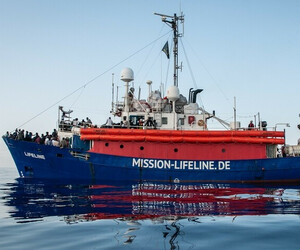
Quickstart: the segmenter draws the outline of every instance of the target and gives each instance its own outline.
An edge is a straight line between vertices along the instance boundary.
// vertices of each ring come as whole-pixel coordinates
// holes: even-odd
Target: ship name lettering
[[[45,160],[45,156],[44,155],[27,152],[24,152],[25,156],[34,158],[38,159],[42,159]]]
[[[219,161],[218,164],[218,169],[221,170],[230,170],[230,161]]]
[[[156,169],[164,169],[185,170],[218,170],[230,170],[230,161],[203,161],[181,160],[174,160],[176,161],[170,160],[150,159],[144,158],[146,159],[140,158],[132,158],[132,166],[135,167],[143,168]]]
[[[167,169],[171,169],[171,161],[169,160],[163,160],[149,159],[145,159],[137,158],[139,159],[133,158],[132,162],[132,166],[137,166],[141,168],[150,168]]]
[[[214,170],[216,169],[214,165],[214,161],[199,161],[199,169],[202,170],[206,170],[204,169],[209,170]]]

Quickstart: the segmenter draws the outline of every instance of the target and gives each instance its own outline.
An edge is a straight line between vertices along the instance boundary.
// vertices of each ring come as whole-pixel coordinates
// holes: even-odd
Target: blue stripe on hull
[[[300,181],[300,157],[251,160],[208,161],[178,160],[122,157],[78,151],[74,149],[62,149],[52,146],[40,145],[35,143],[22,141],[17,141],[3,137],[13,157],[21,177],[31,177],[53,179],[73,179],[98,180],[146,180],[192,182],[199,181],[232,182],[247,182]]]

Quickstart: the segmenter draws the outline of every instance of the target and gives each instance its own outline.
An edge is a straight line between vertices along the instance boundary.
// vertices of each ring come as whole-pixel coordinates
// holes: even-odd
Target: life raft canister
[[[198,120],[198,126],[205,126],[205,124],[204,120]]]

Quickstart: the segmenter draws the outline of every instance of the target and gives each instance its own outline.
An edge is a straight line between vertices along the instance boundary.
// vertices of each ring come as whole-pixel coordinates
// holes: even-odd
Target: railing
[[[75,157],[80,159],[87,160],[91,157],[90,156],[89,154],[86,154],[74,151],[70,151],[70,154]]]

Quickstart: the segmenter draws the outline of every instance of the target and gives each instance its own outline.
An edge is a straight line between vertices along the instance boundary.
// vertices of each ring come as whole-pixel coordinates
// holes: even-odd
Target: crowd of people
[[[89,127],[97,128],[97,125],[93,125],[92,121],[87,117],[85,121],[83,118],[80,122],[78,118],[76,118],[72,120],[67,120],[61,119],[59,126],[59,128],[63,131],[71,131],[73,127],[86,128],[91,128]]]
[[[73,119],[72,124],[73,126],[80,127],[84,127],[84,128],[88,127],[92,127],[93,125],[91,119],[87,117],[85,121],[83,118],[80,122],[78,119],[78,118]]]
[[[126,117],[123,117],[123,120],[119,123],[113,123],[113,122],[110,116],[106,121],[107,122],[100,127],[103,128],[122,128],[141,129],[145,129],[149,128],[152,129],[156,129],[157,125],[156,120],[154,120],[151,118],[149,118],[146,120],[142,118],[136,118],[133,120],[127,121]]]
[[[33,142],[40,144],[55,146],[63,148],[67,148],[70,147],[70,139],[66,137],[67,138],[61,138],[61,140],[58,136],[57,130],[55,128],[52,133],[47,132],[44,134],[39,135],[39,133],[37,133],[33,134],[32,132],[24,131],[24,129],[17,129],[12,133],[7,132],[6,135],[8,137],[17,140]]]
[[[72,142],[71,138],[66,137],[62,138],[58,137],[58,132],[55,128],[52,133],[47,132],[44,134],[34,133],[27,131],[23,129],[15,129],[15,131],[13,132],[9,132],[7,131],[5,136],[12,139],[17,140],[23,141],[34,142],[39,144],[55,146],[63,148],[68,148],[70,147]],[[95,125],[93,125],[91,120],[87,116],[86,119],[87,120],[83,119],[81,121],[77,118],[70,120],[66,121],[63,117],[61,120],[59,125],[59,129],[62,131],[67,132],[71,131],[73,127],[85,128],[92,127],[98,127]]]

